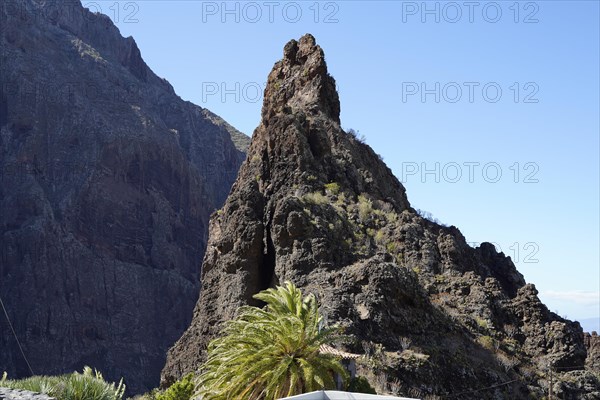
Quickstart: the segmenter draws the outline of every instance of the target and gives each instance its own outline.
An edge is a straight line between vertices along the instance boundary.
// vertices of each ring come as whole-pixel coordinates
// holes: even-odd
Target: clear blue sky
[[[342,1],[335,2],[291,1],[256,2],[156,1],[110,1],[82,2],[111,16],[124,36],[134,36],[148,65],[160,76],[169,80],[179,95],[218,114],[249,135],[259,123],[262,92],[257,94],[287,41],[310,31],[325,51],[330,72],[336,78],[340,93],[343,127],[358,130],[405,184],[412,205],[430,212],[442,222],[458,226],[469,242],[492,241],[514,260],[528,282],[535,283],[548,308],[575,320],[600,317],[599,185],[599,5],[598,1],[468,2]],[[585,327],[600,330],[596,323]],[[422,175],[424,168],[433,172]]]

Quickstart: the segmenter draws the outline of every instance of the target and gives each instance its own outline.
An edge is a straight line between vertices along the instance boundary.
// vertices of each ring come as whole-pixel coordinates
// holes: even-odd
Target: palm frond
[[[197,380],[197,394],[205,400],[270,400],[303,393],[317,389],[335,387],[334,372],[346,377],[346,372],[339,362],[331,356],[319,353],[320,344],[330,343],[336,339],[340,332],[337,328],[319,329],[322,319],[319,313],[316,298],[312,295],[303,297],[301,291],[288,281],[283,286],[266,290],[253,297],[266,303],[266,307],[262,309],[254,307],[244,306],[239,309],[237,318],[225,324],[222,336],[212,341],[208,347],[208,359],[202,367]]]

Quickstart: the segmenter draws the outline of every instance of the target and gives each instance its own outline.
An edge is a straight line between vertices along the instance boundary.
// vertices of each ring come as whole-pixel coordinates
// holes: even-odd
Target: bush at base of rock
[[[373,394],[377,394],[375,390],[369,383],[367,379],[361,376],[353,378],[349,383],[347,390],[349,392],[358,393]]]
[[[177,381],[164,392],[156,395],[156,400],[189,400],[194,393],[195,389],[193,378],[193,374],[188,374],[181,379]]]

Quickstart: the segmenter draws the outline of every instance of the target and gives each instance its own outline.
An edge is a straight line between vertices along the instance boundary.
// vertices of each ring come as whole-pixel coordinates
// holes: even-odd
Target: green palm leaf
[[[301,291],[290,282],[286,282],[283,286],[266,290],[253,297],[267,304],[263,309],[246,306],[239,309],[237,318],[225,324],[222,336],[212,341],[208,347],[208,359],[201,369],[197,382],[197,394],[204,400],[272,400],[320,389],[335,388],[334,372],[345,378],[347,373],[336,358],[319,353],[321,344],[330,343],[339,337],[339,328],[319,329],[322,319],[319,313],[316,298],[312,295],[303,297]]]

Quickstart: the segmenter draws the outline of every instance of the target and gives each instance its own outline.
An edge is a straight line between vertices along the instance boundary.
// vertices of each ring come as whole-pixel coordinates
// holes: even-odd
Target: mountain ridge
[[[232,135],[241,149],[245,146],[240,133],[216,115],[177,96],[172,86],[146,66],[134,38],[123,38],[108,16],[91,12],[78,2],[20,0],[0,3],[0,180],[0,293],[30,363],[37,374],[61,374],[92,365],[114,381],[124,378],[131,393],[143,392],[157,386],[166,351],[188,325],[199,287],[199,270],[205,247],[209,216],[225,200],[245,154],[234,146]],[[0,369],[14,378],[30,374],[3,316],[0,321]]]

